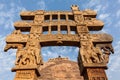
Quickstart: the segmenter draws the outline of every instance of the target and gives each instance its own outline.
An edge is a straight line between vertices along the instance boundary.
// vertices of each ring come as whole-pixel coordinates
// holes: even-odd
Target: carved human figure
[[[111,53],[114,53],[113,49],[111,48],[113,47],[109,47],[105,46],[106,47],[102,47],[104,55],[105,63],[108,63],[109,61],[109,57]]]
[[[88,42],[83,42],[81,46],[81,51],[80,49],[81,53],[80,51],[81,55],[82,58],[83,62],[84,63],[92,63],[91,57],[91,53],[89,51],[89,47]]]
[[[40,53],[40,49],[36,48],[34,48],[33,51],[33,55],[35,58],[35,62],[37,65],[42,64],[43,64],[42,57]]]
[[[103,54],[99,47],[96,47],[95,53],[96,52],[97,53],[99,61],[100,61],[100,63],[104,62],[104,59]]]
[[[82,40],[86,40],[89,39],[89,35],[85,33],[84,33],[80,35],[80,37]]]
[[[15,64],[18,65],[27,65],[29,61],[29,57],[27,53],[26,49],[22,49],[17,51],[16,60]]]
[[[22,59],[24,52],[21,48],[19,51],[19,48],[16,54],[16,58],[15,65],[19,65],[21,59]]]
[[[83,22],[84,19],[82,14],[78,15],[75,15],[76,22],[79,22],[77,23],[82,22]]]
[[[18,65],[22,65],[35,64],[35,59],[33,55],[34,55],[33,52],[33,50],[27,49],[21,49],[23,50],[18,50],[16,58],[16,60],[15,64]]]
[[[90,46],[89,48],[90,58],[91,58],[93,63],[100,63],[99,58],[98,60],[98,55],[97,54],[94,46]]]
[[[89,53],[85,50],[88,48],[84,47],[80,49],[80,51],[83,63],[92,63],[92,61],[91,61]]]
[[[93,45],[92,47],[92,45],[89,41],[87,42],[82,43],[81,50],[81,54],[83,62],[84,63],[101,63],[103,60],[102,54],[99,50],[99,49],[94,47]]]

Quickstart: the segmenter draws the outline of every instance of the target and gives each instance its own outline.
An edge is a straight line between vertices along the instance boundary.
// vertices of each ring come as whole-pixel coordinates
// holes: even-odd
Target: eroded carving
[[[103,58],[104,57],[106,63],[110,62],[109,61],[109,57],[111,53],[114,53],[113,48],[105,46],[106,47],[102,47],[102,49],[104,54]]]
[[[25,65],[38,65],[43,64],[41,54],[40,56],[39,52],[40,54],[39,49],[35,48],[31,48],[27,49],[22,49],[17,51],[15,64],[20,66]]]
[[[89,41],[87,41],[83,43],[81,47],[81,52],[80,52],[82,55],[83,63],[101,63],[103,58],[102,55],[102,53],[98,50],[100,49],[96,48],[93,46],[92,45]]]
[[[84,19],[84,18],[82,14],[78,15],[75,15],[75,19],[77,23],[82,23],[83,25]]]
[[[83,62],[84,63],[108,63],[110,54],[113,53],[114,53],[114,51],[111,45],[110,44],[108,45],[99,45],[99,48],[98,46],[94,47],[91,43],[92,42],[87,40],[83,42],[81,42],[81,47],[80,51]]]

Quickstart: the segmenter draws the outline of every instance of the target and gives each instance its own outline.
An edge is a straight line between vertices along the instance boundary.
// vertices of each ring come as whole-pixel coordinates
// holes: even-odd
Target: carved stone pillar
[[[88,27],[84,24],[80,24],[82,25],[77,25],[77,32],[80,36],[83,32],[84,33],[88,34],[89,32]]]
[[[81,71],[81,74],[84,78],[84,80],[108,80],[105,72],[105,69],[107,69],[106,63],[104,62],[104,58],[102,58],[103,56],[102,54],[98,52],[98,48],[95,48],[89,37],[88,38],[87,40],[87,36],[88,35],[83,35],[86,36],[86,38],[81,38],[80,51],[78,58],[78,63],[80,67]]]
[[[68,14],[66,14],[66,21],[70,20],[68,18]]]
[[[51,25],[49,25],[48,28],[48,34],[51,34]]]
[[[108,80],[104,69],[102,68],[97,68],[95,67],[91,68],[87,67],[89,68],[85,68],[83,75],[84,75],[84,80]]]
[[[61,30],[60,25],[57,26],[58,30],[58,34],[61,34]]]
[[[44,11],[42,10],[37,10],[39,11],[35,12],[34,24],[41,24],[44,20]]]
[[[39,37],[40,35],[39,34],[41,33],[40,29],[41,31],[41,27],[37,25],[33,25],[31,28],[30,32],[29,37],[26,44],[24,48],[18,50],[17,53],[16,58],[16,62],[15,67],[11,70],[14,72],[16,72],[16,75],[14,80],[37,80],[37,77],[41,76],[40,75],[40,73],[38,69],[40,65],[40,64],[44,64],[42,62],[42,58],[40,54],[40,49],[41,47],[39,41]]]
[[[71,33],[70,28],[69,24],[68,26],[67,24],[67,31],[69,35]]]
[[[60,18],[60,14],[58,14],[58,21],[60,21],[61,17]]]
[[[30,32],[31,33],[42,34],[42,25],[32,25]]]
[[[37,67],[33,67],[32,65],[32,67],[28,66],[26,67],[16,67],[12,69],[13,72],[17,72],[16,73],[14,80],[37,80],[37,77],[41,76],[40,75],[40,73]]]
[[[50,14],[50,21],[52,21],[52,14]]]

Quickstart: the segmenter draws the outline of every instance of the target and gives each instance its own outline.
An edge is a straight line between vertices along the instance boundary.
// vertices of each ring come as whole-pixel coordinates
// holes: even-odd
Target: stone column
[[[32,25],[31,27],[30,34],[36,33],[40,35],[42,34],[43,30],[42,29],[42,25]]]
[[[66,14],[66,21],[70,20],[68,18],[68,14]]]
[[[39,36],[38,35],[34,33],[30,33],[29,38],[25,47],[26,48],[21,49],[18,51],[17,52],[17,62],[18,62],[12,70],[14,72],[16,72],[16,75],[14,80],[37,80],[37,77],[41,76],[40,75],[40,73],[38,69],[41,63],[42,59],[40,53],[39,55],[40,51],[40,46],[38,37],[39,39]]]
[[[58,21],[60,21],[61,20],[60,15],[59,13],[58,15]]]
[[[71,34],[70,31],[70,27],[71,26],[67,25],[67,33],[70,34]]]
[[[25,67],[27,68],[23,67],[25,68],[13,68],[12,71],[16,71],[16,74],[14,80],[37,80],[37,77],[40,76],[40,72],[37,71],[40,71],[36,69],[38,68],[34,68],[30,67],[32,68]]]
[[[81,74],[84,78],[84,80],[108,80],[105,72],[105,69],[107,69],[106,63],[102,62],[100,62],[100,60],[97,55],[96,53],[98,53],[94,51],[94,47],[95,48],[91,41],[89,37],[88,38],[86,34],[83,36],[86,38],[81,38],[80,44],[81,46],[80,45],[80,50],[78,58],[78,62],[81,72],[80,71]]]
[[[49,25],[48,28],[48,34],[51,34],[51,25]]]
[[[108,80],[104,69],[102,68],[98,68],[94,67],[92,68],[88,67],[84,70],[83,77],[84,75],[84,80]]]
[[[41,35],[42,31],[42,27],[41,23],[45,20],[44,19],[43,11],[38,11],[35,13],[34,24],[31,25],[30,33],[27,41],[26,46],[18,51],[17,52],[17,60],[18,62],[12,70],[14,72],[16,72],[16,75],[14,80],[37,80],[37,77],[41,76],[40,75],[40,73],[38,69],[40,65],[40,64],[44,64],[42,62],[42,58],[40,53],[40,49],[39,36]]]
[[[58,34],[61,34],[61,30],[60,25],[57,26],[58,30]]]
[[[50,23],[52,20],[52,14],[50,14]]]

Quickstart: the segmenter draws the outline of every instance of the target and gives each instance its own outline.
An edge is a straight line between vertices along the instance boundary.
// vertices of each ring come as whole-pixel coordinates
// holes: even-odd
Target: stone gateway
[[[32,11],[25,11],[20,13],[21,19],[24,21],[18,21],[14,23],[15,30],[9,35],[6,38],[6,45],[4,51],[6,51],[10,49],[10,48],[17,49],[16,56],[15,67],[11,70],[17,73],[14,79],[14,80],[108,80],[105,71],[106,68],[107,70],[107,63],[109,62],[109,58],[110,54],[114,53],[113,46],[112,48],[112,43],[113,39],[111,35],[107,34],[94,34],[90,32],[93,31],[98,31],[102,29],[104,25],[105,24],[101,21],[96,19],[96,17],[97,13],[94,11],[89,9],[85,10],[79,10],[79,8],[76,4],[71,6],[71,11],[46,11],[42,10]],[[43,61],[41,53],[41,47],[45,47],[43,46],[74,46],[79,47],[78,60],[78,69],[76,69],[78,74],[74,73],[76,72],[71,72],[71,74],[66,74],[64,76],[63,72],[67,70],[67,68],[67,67],[62,67],[66,65],[65,64],[63,58],[58,58],[54,60],[63,60],[63,63],[60,63],[61,69],[57,67],[58,64],[53,61],[53,58],[52,61],[57,65],[50,68],[53,69],[53,73],[49,74],[51,72],[47,71],[47,66],[44,70],[40,70],[43,66],[47,65],[43,63]],[[57,73],[54,73],[54,68],[56,68],[56,66],[59,72],[59,76]],[[68,69],[70,70],[74,70],[71,66]],[[68,66],[72,64],[68,64],[69,62],[68,60],[67,66]],[[73,77],[69,78],[70,75]],[[76,63],[75,65],[72,66],[76,66]],[[69,70],[68,73],[70,72]]]

